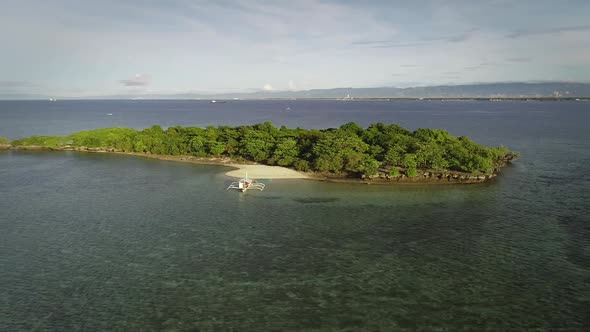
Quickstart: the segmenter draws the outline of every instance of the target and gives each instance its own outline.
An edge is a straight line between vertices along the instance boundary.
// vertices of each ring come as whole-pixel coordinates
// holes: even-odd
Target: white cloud
[[[296,1],[238,0],[205,1],[173,0],[169,2],[104,0],[99,2],[4,0],[0,22],[0,43],[6,50],[0,57],[1,88],[78,95],[74,88],[98,94],[151,90],[179,92],[190,90],[241,91],[253,87],[267,91],[354,86],[398,85],[400,80],[414,84],[443,84],[451,79],[465,82],[545,79],[566,80],[587,80],[590,74],[590,30],[585,13],[590,9],[590,1],[575,0],[576,6],[565,6],[542,0],[491,0],[484,2],[453,1],[444,5],[435,0],[413,2],[389,1],[300,0]],[[501,23],[489,11],[500,7],[509,8]],[[142,73],[147,67],[154,80],[147,75],[132,75]],[[535,14],[522,20],[535,7]],[[35,82],[38,87],[27,87],[28,82]],[[438,72],[460,72],[439,76]],[[503,66],[481,65],[501,62]],[[465,70],[465,67],[478,67],[478,70]],[[547,26],[548,16],[553,23]]]
[[[121,80],[120,83],[127,87],[142,86],[146,86],[150,84],[151,83],[151,79],[150,75],[141,74],[137,74],[133,77],[128,79]]]

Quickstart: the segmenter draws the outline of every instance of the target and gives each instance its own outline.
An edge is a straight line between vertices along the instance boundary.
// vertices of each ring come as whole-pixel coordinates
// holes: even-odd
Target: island
[[[21,150],[34,150],[38,149],[72,151],[101,152],[138,155],[154,158],[187,162],[230,165],[251,172],[249,176],[256,177],[294,178],[301,177],[337,181],[349,181],[370,183],[478,183],[494,178],[504,166],[519,155],[503,146],[491,147],[481,146],[465,136],[455,137],[444,130],[432,129],[419,129],[411,131],[396,124],[374,123],[365,129],[353,122],[334,128],[326,129],[278,128],[268,121],[257,125],[231,126],[187,127],[175,126],[164,129],[157,125],[141,130],[126,128],[108,128],[83,131],[64,136],[33,136],[12,141],[0,140],[4,149]],[[240,177],[239,172],[229,172],[230,176]]]

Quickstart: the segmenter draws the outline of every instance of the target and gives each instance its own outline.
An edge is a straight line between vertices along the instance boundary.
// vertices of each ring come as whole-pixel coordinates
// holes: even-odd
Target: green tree
[[[241,142],[241,146],[240,151],[242,156],[249,159],[253,160],[257,162],[263,162],[269,159],[271,155],[274,145],[274,139],[268,132],[256,130],[251,130],[246,133]]]
[[[332,132],[326,132],[320,140],[314,145],[313,150],[315,157],[315,166],[318,171],[323,172],[332,172],[336,173],[349,172],[359,172],[361,169],[361,163],[369,156],[365,154],[369,146],[359,137],[355,135],[351,135],[346,131],[337,130]]]
[[[444,148],[443,148],[435,143],[427,143],[425,144],[420,144],[420,147],[416,153],[416,162],[418,167],[422,168],[443,169],[448,167],[449,165],[448,161],[446,161],[444,156],[445,152]]]
[[[406,151],[405,151],[404,147],[398,145],[394,145],[389,147],[389,148],[385,154],[384,159],[384,163],[391,166],[402,165]]]
[[[406,168],[414,168],[414,170],[417,166],[416,155],[414,154],[405,154],[402,159],[401,165]]]
[[[145,144],[141,138],[138,138],[134,143],[133,147],[133,151],[138,152],[143,152],[141,153],[148,152],[149,152],[148,148]]]
[[[209,154],[218,156],[225,152],[225,144],[221,142],[213,141],[208,141],[206,144]]]
[[[239,141],[241,138],[239,131],[235,128],[226,126],[221,126],[217,129],[219,129],[219,134],[218,141],[224,143],[226,151],[230,156],[238,152],[239,146]]]
[[[289,166],[294,164],[298,160],[299,150],[296,140],[292,138],[283,138],[278,141],[274,150],[272,158],[273,162],[281,166]]]
[[[278,132],[277,128],[273,126],[273,124],[269,121],[265,121],[265,122],[252,126],[255,130],[264,132],[268,134],[273,137],[277,137]]]
[[[309,164],[310,163],[306,160],[297,160],[294,164],[296,170],[299,171],[306,172],[311,170]]]
[[[364,175],[369,176],[369,177],[378,174],[379,167],[381,166],[381,163],[374,159],[370,157],[366,159],[361,163],[360,168],[360,169]]]
[[[13,145],[34,145],[55,148],[59,148],[65,145],[84,146],[98,148],[113,148],[130,151],[168,155],[182,155],[189,154],[197,156],[223,155],[283,166],[293,166],[298,170],[328,172],[340,174],[356,174],[375,175],[381,165],[395,172],[401,166],[409,177],[423,169],[447,169],[475,173],[489,173],[517,154],[504,147],[484,147],[465,137],[456,137],[443,130],[421,129],[411,132],[397,125],[372,124],[365,131],[356,123],[348,123],[337,129],[315,130],[276,128],[269,121],[251,126],[230,127],[226,126],[201,128],[175,126],[164,130],[158,125],[140,131],[128,128],[110,128],[82,131],[66,136],[34,136],[13,141]],[[6,143],[6,139],[0,141]]]
[[[342,125],[340,128],[341,131],[345,131],[352,134],[357,135],[357,136],[362,134],[363,132],[363,128],[356,123],[354,122],[349,122],[349,123]]]
[[[133,138],[129,136],[125,136],[120,138],[119,139],[119,140],[115,142],[114,147],[118,149],[122,150],[125,152],[130,152],[134,150],[134,147]]]
[[[204,137],[200,136],[192,136],[194,137],[190,138],[189,144],[189,148],[190,154],[191,154],[198,157],[202,157],[207,155],[207,152],[205,147],[206,141]]]
[[[317,143],[324,135],[324,133],[318,130],[304,130],[297,128],[297,139],[301,157],[309,161],[314,159],[315,157],[313,150],[314,147]]]

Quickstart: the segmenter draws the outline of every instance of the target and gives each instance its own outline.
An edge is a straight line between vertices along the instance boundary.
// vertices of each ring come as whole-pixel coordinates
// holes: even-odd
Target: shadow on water
[[[262,222],[254,217],[259,210],[254,207],[246,212],[240,235],[231,254],[218,262],[227,273],[223,285],[224,293],[236,294],[246,291],[247,297],[227,298],[225,303],[236,308],[247,304],[257,312],[263,312],[277,319],[270,325],[276,328],[319,329],[331,326],[347,329],[378,327],[392,330],[442,327],[475,330],[482,326],[493,326],[499,329],[581,326],[583,319],[571,310],[584,310],[581,299],[573,299],[570,294],[572,287],[583,287],[583,278],[564,259],[563,252],[554,241],[564,235],[547,220],[527,221],[527,212],[509,210],[504,204],[502,195],[483,186],[477,187],[470,186],[448,190],[404,190],[402,195],[392,196],[386,191],[369,193],[371,199],[391,202],[385,205],[346,200],[346,205],[309,204],[302,208],[297,205],[285,205],[261,227],[253,228],[245,226]],[[297,202],[314,203],[323,202],[332,198],[291,198]],[[252,316],[252,327],[266,324],[263,318]],[[306,317],[305,321],[294,323],[284,317]],[[239,319],[236,313],[227,313],[228,321]]]
[[[271,326],[295,329],[321,329],[336,323],[339,328],[351,329],[370,326],[376,322],[389,329],[447,325],[454,326],[449,317],[458,317],[460,306],[446,306],[445,303],[470,303],[483,294],[473,290],[483,286],[492,276],[487,277],[475,267],[491,253],[478,251],[479,239],[487,236],[481,226],[489,219],[488,210],[493,201],[481,204],[479,209],[472,209],[472,205],[481,203],[481,196],[476,193],[463,200],[450,201],[445,204],[401,204],[397,207],[350,203],[345,206],[316,205],[312,204],[302,210],[295,205],[283,206],[281,216],[261,228],[244,227],[249,224],[262,222],[252,217],[258,212],[254,208],[245,215],[239,238],[233,241],[234,249],[217,262],[220,270],[226,271],[223,284],[224,294],[244,294],[224,299],[224,303],[232,307],[241,307],[247,304],[257,312],[264,312],[275,319]],[[338,198],[292,198],[296,202],[311,203],[333,202]],[[479,311],[475,308],[472,315],[463,314],[462,323],[474,324]],[[265,325],[263,317],[251,316],[251,327]],[[229,321],[237,320],[240,314],[228,312],[225,317]],[[306,317],[305,321],[293,322],[285,317]],[[460,291],[468,286],[469,291]],[[204,293],[205,298],[213,295]]]
[[[252,195],[251,198],[258,200],[278,200],[282,198],[281,196],[272,196],[256,195]]]
[[[334,197],[306,197],[304,198],[292,198],[293,201],[304,204],[328,203],[338,201],[340,200],[340,198]]]

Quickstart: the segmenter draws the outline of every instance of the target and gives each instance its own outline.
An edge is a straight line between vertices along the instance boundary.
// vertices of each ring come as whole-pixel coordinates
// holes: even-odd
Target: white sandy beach
[[[238,168],[238,169],[227,172],[226,175],[231,177],[242,178],[246,176],[246,172],[249,178],[256,179],[296,179],[309,178],[305,174],[298,172],[294,170],[278,166],[254,165],[246,165],[236,164],[230,166]]]

